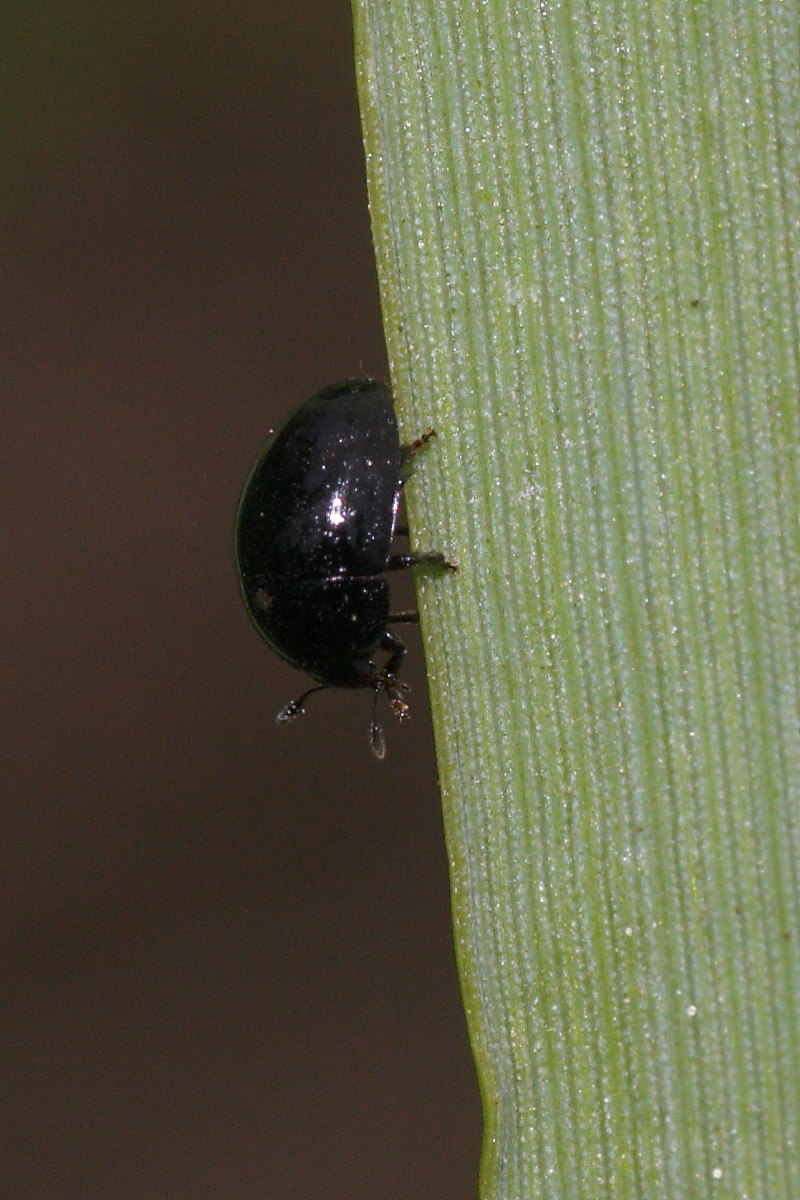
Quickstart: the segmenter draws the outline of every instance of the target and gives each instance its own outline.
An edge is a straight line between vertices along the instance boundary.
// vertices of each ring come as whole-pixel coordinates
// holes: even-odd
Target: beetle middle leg
[[[457,571],[457,564],[448,561],[440,551],[429,551],[416,554],[397,554],[391,556],[387,565],[386,570],[398,570],[420,565],[440,566],[450,571]],[[419,624],[419,614],[415,611],[405,611],[389,615],[388,622],[394,624]]]

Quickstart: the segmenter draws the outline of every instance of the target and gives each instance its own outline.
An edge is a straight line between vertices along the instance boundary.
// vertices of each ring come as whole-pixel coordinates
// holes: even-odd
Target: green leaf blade
[[[795,1197],[800,1194],[799,909],[800,799],[800,419],[798,9],[795,3],[544,5],[483,0],[355,0],[356,41],[372,211],[393,381],[407,432],[434,423],[440,439],[409,490],[413,523],[461,563],[456,579],[419,581],[451,867],[457,953],[488,1121],[482,1187],[485,1197]]]

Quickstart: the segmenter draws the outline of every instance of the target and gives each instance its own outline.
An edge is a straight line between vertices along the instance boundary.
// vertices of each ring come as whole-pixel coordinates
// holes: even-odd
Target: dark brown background
[[[3,663],[2,1006],[0,1195],[10,1200],[469,1197],[476,1193],[479,1113],[451,947],[445,859],[419,645],[412,633],[414,721],[387,729],[389,758],[379,766],[367,751],[368,699],[358,694],[325,693],[295,726],[276,730],[273,713],[304,684],[259,642],[242,609],[231,563],[231,526],[240,484],[270,425],[320,385],[362,370],[386,374],[352,71],[350,12],[346,0],[104,3],[6,4],[0,13],[2,194]]]

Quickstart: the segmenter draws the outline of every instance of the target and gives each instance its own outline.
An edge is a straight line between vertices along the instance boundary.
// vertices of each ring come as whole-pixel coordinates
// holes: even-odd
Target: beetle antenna
[[[386,746],[383,731],[377,719],[377,712],[378,700],[381,688],[380,684],[375,684],[372,708],[372,717],[370,731],[370,745],[373,753],[378,760],[384,760],[386,752]]]
[[[290,702],[282,709],[278,713],[275,719],[277,724],[284,724],[297,717],[305,712],[304,703],[310,695],[321,690],[326,690],[327,685],[318,685],[309,689],[296,700]]]

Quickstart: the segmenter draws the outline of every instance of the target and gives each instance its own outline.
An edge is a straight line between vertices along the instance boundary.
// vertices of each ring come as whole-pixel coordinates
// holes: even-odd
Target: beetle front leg
[[[436,437],[436,431],[432,428],[428,428],[417,438],[413,442],[400,446],[401,464],[405,467],[414,456],[428,444],[432,439]]]
[[[390,556],[386,570],[398,570],[420,565],[440,566],[451,571],[457,570],[457,565],[448,561],[442,553],[437,551],[429,551],[407,554],[395,554]]]

